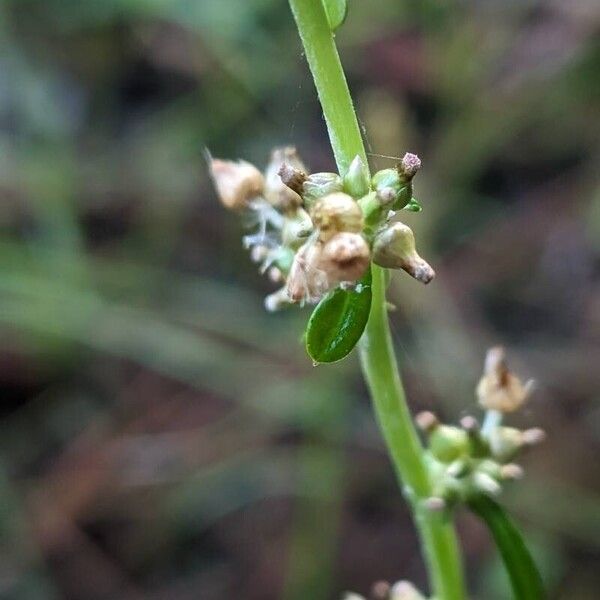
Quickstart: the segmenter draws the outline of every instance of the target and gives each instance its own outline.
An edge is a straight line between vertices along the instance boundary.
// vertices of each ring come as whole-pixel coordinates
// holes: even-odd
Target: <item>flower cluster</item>
[[[272,311],[289,304],[316,304],[326,293],[338,286],[353,286],[364,276],[371,261],[386,268],[401,269],[423,283],[429,283],[435,275],[430,265],[418,255],[412,230],[399,220],[399,210],[417,211],[421,208],[412,195],[412,180],[422,164],[416,155],[407,153],[395,168],[385,169],[370,177],[366,166],[359,156],[355,158],[344,176],[329,172],[309,173],[293,147],[275,148],[264,173],[248,162],[214,159],[209,156],[210,172],[222,204],[228,209],[252,215],[256,231],[244,237],[244,244],[250,251],[252,260],[260,264],[260,270],[281,287],[265,299],[265,307]]]
[[[488,351],[485,362],[484,373],[476,389],[479,404],[486,412],[481,426],[473,416],[466,416],[461,419],[459,427],[442,424],[432,412],[423,412],[416,416],[417,424],[427,437],[427,462],[434,491],[432,496],[426,500],[426,507],[435,510],[441,510],[479,494],[496,495],[500,493],[503,482],[523,477],[523,468],[513,461],[524,448],[541,442],[545,437],[545,432],[537,427],[523,430],[501,424],[504,416],[519,409],[529,397],[533,387],[533,382],[522,383],[520,379],[510,372],[506,364],[504,350],[498,346]]]
[[[485,413],[482,425],[472,416],[461,418],[460,427],[442,424],[432,412],[423,412],[417,415],[416,422],[427,438],[426,461],[434,494],[422,501],[421,509],[441,512],[461,502],[468,502],[479,495],[495,496],[500,493],[503,482],[521,478],[524,470],[513,461],[522,449],[543,441],[545,434],[540,428],[522,430],[501,424],[504,416],[517,410],[525,403],[533,388],[533,382],[524,383],[507,368],[504,350],[497,346],[488,351],[485,361],[484,372],[476,389],[476,396]],[[400,581],[392,585],[384,581],[373,584],[368,600],[426,600],[425,596],[409,581]],[[363,596],[353,593],[347,593],[342,600],[367,600]]]

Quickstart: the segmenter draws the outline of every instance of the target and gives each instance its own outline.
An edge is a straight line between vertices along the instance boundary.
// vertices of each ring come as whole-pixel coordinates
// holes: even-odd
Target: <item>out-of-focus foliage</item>
[[[354,356],[336,366],[311,367],[300,338],[306,314],[265,315],[260,300],[268,290],[241,248],[239,226],[217,203],[203,163],[203,151],[262,162],[273,145],[294,142],[311,168],[331,171],[333,163],[319,109],[286,3],[274,0],[5,0],[0,3],[0,460],[0,598],[18,599],[223,598],[309,600],[336,598],[343,588],[365,592],[376,578],[424,580],[414,534],[376,430]],[[600,508],[594,456],[598,452],[600,369],[600,189],[598,183],[600,147],[600,11],[595,0],[498,1],[375,0],[349,3],[349,15],[337,35],[371,153],[396,156],[417,151],[425,164],[417,186],[425,211],[410,220],[439,276],[426,290],[406,277],[395,277],[390,290],[395,336],[413,408],[434,408],[448,420],[476,410],[473,390],[487,345],[507,344],[515,372],[539,380],[539,390],[519,425],[537,424],[548,431],[548,442],[525,458],[527,477],[503,498],[529,533],[553,598],[586,599],[596,596]],[[465,516],[460,523],[471,587],[485,600],[507,598],[507,584],[482,527]],[[391,166],[394,161],[373,157],[374,167]]]

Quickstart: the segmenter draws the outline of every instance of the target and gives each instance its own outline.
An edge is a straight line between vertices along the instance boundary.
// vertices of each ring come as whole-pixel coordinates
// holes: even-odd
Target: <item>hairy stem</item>
[[[373,299],[370,317],[360,348],[362,369],[372,397],[377,418],[397,474],[406,496],[412,507],[429,571],[432,590],[438,600],[462,600],[466,597],[463,583],[461,561],[453,525],[446,516],[424,509],[423,500],[431,494],[431,483],[424,463],[423,450],[412,422],[398,370],[390,332],[385,299],[385,271],[373,264]],[[289,0],[323,109],[331,143],[340,174],[344,174],[353,158],[358,154],[366,161],[366,155],[358,123],[340,60],[321,0]]]

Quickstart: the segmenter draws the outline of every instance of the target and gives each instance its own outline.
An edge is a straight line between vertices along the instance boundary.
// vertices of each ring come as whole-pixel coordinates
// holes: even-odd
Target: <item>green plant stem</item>
[[[463,600],[466,596],[464,589],[461,560],[453,525],[445,515],[424,509],[423,500],[431,495],[431,485],[424,461],[423,450],[411,419],[395,358],[387,314],[385,295],[386,281],[385,270],[373,265],[373,299],[369,321],[360,346],[361,364],[373,401],[378,421],[403,490],[412,507],[428,567],[432,591],[438,600]],[[360,130],[340,60],[321,0],[289,0],[323,109],[330,139],[339,171],[343,176],[354,156],[359,155],[367,162]]]

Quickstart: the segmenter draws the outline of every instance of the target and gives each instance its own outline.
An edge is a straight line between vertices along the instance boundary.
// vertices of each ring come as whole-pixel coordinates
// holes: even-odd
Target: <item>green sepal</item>
[[[423,209],[422,205],[419,202],[416,198],[412,197],[409,201],[403,208],[405,210],[413,212],[421,212]]]
[[[514,600],[542,600],[546,597],[541,576],[530,554],[520,533],[501,506],[489,497],[483,495],[479,495],[468,500],[468,507],[484,521],[496,543],[509,576],[513,592]]]
[[[308,354],[315,364],[336,362],[346,357],[352,350],[358,342],[366,326],[369,316],[372,296],[371,285],[371,274],[370,269],[357,284],[354,289],[346,290],[339,287],[327,294],[317,305],[308,321],[305,339],[305,345]]]
[[[345,20],[347,14],[348,6],[347,0],[323,0],[323,3],[329,24],[331,30],[334,31],[342,25]]]
[[[361,198],[370,192],[370,181],[368,169],[361,157],[357,155],[353,160],[350,165],[347,172],[343,179],[344,191],[356,199]]]

